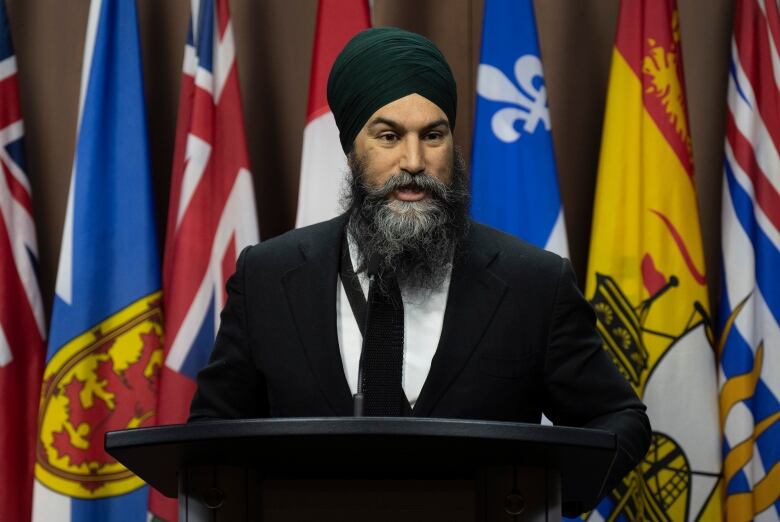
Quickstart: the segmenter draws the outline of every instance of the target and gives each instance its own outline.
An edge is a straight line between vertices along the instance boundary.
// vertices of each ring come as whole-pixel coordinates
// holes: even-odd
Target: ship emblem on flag
[[[684,521],[721,519],[720,436],[717,408],[717,376],[695,186],[682,70],[679,19],[674,0],[643,1],[623,0],[621,4],[611,68],[595,199],[586,293],[594,307],[605,350],[645,404],[653,431],[651,446],[642,463],[622,480],[587,517],[590,521]]]
[[[680,332],[653,330],[645,325],[654,306],[664,306],[664,297],[667,292],[673,293],[680,280],[674,275],[666,278],[647,263],[643,272],[643,283],[648,291],[648,298],[637,304],[631,303],[612,276],[597,273],[594,293],[590,301],[598,315],[597,327],[604,341],[605,348],[619,370],[632,386],[639,396],[645,396],[652,370],[660,369],[650,363],[651,355],[647,347],[648,343],[660,346],[662,355],[673,350],[675,354],[694,351],[696,346],[711,344],[711,331],[707,314],[701,303],[693,302]],[[653,513],[651,520],[676,520],[681,518],[667,516],[671,512],[680,513],[687,504],[691,480],[690,465],[685,453],[673,436],[654,429],[650,448],[644,460],[636,471],[628,476],[611,493],[610,502],[614,503],[613,512],[625,514],[629,520],[639,520],[645,513]],[[653,376],[654,382],[662,377],[663,371]],[[644,260],[651,260],[648,254]],[[667,361],[664,366],[674,363]]]

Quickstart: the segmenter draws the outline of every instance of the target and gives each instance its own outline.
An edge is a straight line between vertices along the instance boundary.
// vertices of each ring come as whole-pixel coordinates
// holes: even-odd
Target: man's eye
[[[395,142],[397,140],[397,136],[395,134],[391,133],[390,133],[379,134],[378,139],[381,141],[389,143]]]
[[[431,140],[440,140],[443,136],[444,135],[440,132],[436,131],[437,132],[430,132],[426,134],[426,139]]]

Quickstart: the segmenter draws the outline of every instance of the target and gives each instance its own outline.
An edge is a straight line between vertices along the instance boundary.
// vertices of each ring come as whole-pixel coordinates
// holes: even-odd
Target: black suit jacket
[[[455,259],[440,342],[412,415],[424,417],[481,419],[538,423],[543,411],[555,424],[601,428],[618,434],[619,450],[609,485],[614,484],[644,456],[650,441],[649,423],[642,404],[603,349],[591,307],[578,290],[570,264],[562,258],[472,221],[462,249]],[[352,416],[352,396],[343,371],[336,331],[336,299],[340,249],[346,218],[342,217],[293,231],[244,250],[238,259],[236,272],[228,281],[228,298],[210,362],[198,375],[198,388],[191,406],[190,419],[271,417]]]

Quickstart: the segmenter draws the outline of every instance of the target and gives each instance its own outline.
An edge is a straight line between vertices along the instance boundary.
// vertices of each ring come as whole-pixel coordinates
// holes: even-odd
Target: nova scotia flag
[[[36,445],[33,522],[139,522],[146,519],[148,486],[103,450],[104,435],[108,431],[155,425],[157,385],[163,354],[161,294],[139,36],[135,0],[91,0],[86,35],[76,144],[65,220],[38,417],[39,425]]]
[[[568,255],[565,225],[557,181],[549,115],[532,0],[485,0],[481,56],[477,82],[477,99],[472,161],[472,215],[477,220],[515,235],[529,242],[564,256]]]

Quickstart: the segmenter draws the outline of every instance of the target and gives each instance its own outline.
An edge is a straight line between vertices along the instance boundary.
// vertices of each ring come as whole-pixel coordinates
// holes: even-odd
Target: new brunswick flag
[[[590,520],[650,520],[657,521],[720,520],[722,510],[719,483],[720,437],[717,410],[717,378],[694,182],[690,136],[686,114],[678,13],[674,0],[622,0],[610,74],[594,211],[586,293],[595,309],[604,346],[620,370],[646,404],[653,431],[652,445],[643,462],[590,513]]]

